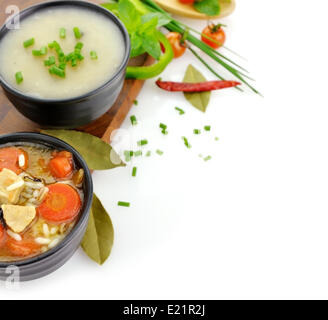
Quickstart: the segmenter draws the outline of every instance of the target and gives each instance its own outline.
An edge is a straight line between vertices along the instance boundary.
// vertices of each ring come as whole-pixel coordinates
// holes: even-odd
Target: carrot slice
[[[6,237],[6,233],[5,229],[0,221],[0,248],[4,245]]]
[[[58,223],[71,222],[78,214],[81,208],[81,200],[79,195],[77,191],[72,187],[68,185],[61,183],[57,183],[48,186],[49,191],[46,197],[37,210],[40,215],[46,220],[53,223]]]
[[[71,175],[73,171],[72,157],[63,156],[61,155],[57,155],[56,157],[50,160],[49,164],[49,168],[52,175],[57,178],[65,178]]]
[[[23,150],[19,148],[15,147],[6,147],[0,149],[0,171],[5,168],[11,170],[17,174],[20,174],[22,171],[27,169],[28,165],[28,154]],[[24,155],[25,159],[24,164],[21,168],[19,165],[19,157],[20,155]]]
[[[10,237],[8,237],[8,239],[6,243],[6,247],[9,252],[12,256],[15,256],[24,257],[36,254],[40,252],[41,246],[32,240],[27,240],[17,241]]]

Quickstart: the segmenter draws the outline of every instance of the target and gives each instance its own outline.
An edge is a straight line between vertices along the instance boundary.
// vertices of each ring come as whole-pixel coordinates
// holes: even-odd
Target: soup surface
[[[72,154],[66,151],[53,150],[37,145],[23,145],[11,145],[0,148],[0,261],[16,261],[37,255],[57,246],[73,228],[78,218],[84,199],[82,188],[84,176],[84,171],[75,165]]]
[[[65,8],[44,9],[22,20],[20,30],[10,30],[0,43],[0,73],[8,83],[23,93],[32,96],[48,99],[64,99],[76,97],[87,93],[101,86],[113,76],[119,68],[123,60],[125,49],[123,38],[120,30],[111,20],[102,15],[86,9],[65,6]],[[49,73],[50,66],[46,67],[44,62],[52,56],[56,58],[55,66],[59,67],[58,54],[55,49],[48,46],[52,41],[57,41],[66,56],[75,50],[76,43],[82,43],[83,47],[80,52],[84,60],[77,60],[75,67],[70,61],[66,61],[65,78]],[[32,50],[39,50],[43,47],[47,47],[47,53],[35,56]],[[24,42],[30,39],[34,39],[34,43],[24,48]],[[15,74],[22,73],[23,81],[17,81]],[[80,36],[78,39],[73,29],[77,27],[80,32]]]

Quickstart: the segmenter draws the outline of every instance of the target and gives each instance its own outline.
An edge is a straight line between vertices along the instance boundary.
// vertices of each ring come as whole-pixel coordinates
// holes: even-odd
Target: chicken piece
[[[0,173],[0,205],[3,204],[16,204],[18,201],[21,193],[24,187],[24,180],[11,170],[4,168]]]
[[[1,206],[1,208],[3,212],[3,216],[7,226],[13,231],[16,233],[20,233],[24,231],[30,224],[34,219],[36,215],[36,211],[35,207],[31,206],[27,206],[9,205],[5,204]]]

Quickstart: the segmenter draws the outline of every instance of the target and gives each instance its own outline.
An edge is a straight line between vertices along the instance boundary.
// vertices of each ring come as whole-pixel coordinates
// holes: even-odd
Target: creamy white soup
[[[0,74],[8,83],[23,93],[31,96],[49,99],[63,99],[77,97],[100,87],[114,75],[122,63],[125,50],[124,40],[120,30],[111,20],[100,14],[85,9],[65,6],[53,9],[46,9],[32,15],[21,22],[20,30],[10,30],[0,42]],[[55,47],[49,45],[56,40],[65,56],[65,62],[62,57],[60,59]],[[42,51],[46,47],[46,54]],[[74,52],[80,54],[74,56]]]

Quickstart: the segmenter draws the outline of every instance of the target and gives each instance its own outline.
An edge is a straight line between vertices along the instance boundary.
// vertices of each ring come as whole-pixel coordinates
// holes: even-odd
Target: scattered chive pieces
[[[61,39],[65,39],[66,37],[66,29],[64,28],[60,28],[59,35]]]
[[[139,141],[136,143],[140,146],[143,146],[148,144],[148,140],[144,139]]]
[[[202,132],[201,131],[200,129],[194,129],[193,133],[194,131],[194,134],[198,135]]]
[[[210,156],[208,156],[204,158],[204,161],[208,161],[212,159],[212,157]]]
[[[26,48],[30,46],[34,45],[35,41],[35,40],[36,39],[32,38],[30,39],[29,39],[24,42],[23,43],[24,47]]]
[[[42,56],[47,54],[47,48],[48,47],[44,46],[39,50],[32,50],[32,54],[35,56]]]
[[[125,207],[130,207],[130,203],[128,202],[119,201],[118,204],[118,206]]]
[[[130,158],[135,154],[133,153],[135,152],[131,151],[126,150],[125,152],[124,150],[125,161],[128,162],[132,159]]]
[[[130,118],[132,126],[133,125],[137,125],[137,119],[135,115],[132,115]]]
[[[72,67],[76,67],[77,65],[77,61],[74,57],[74,59],[72,59],[71,64]]]
[[[90,56],[92,60],[97,60],[98,59],[98,55],[97,55],[96,51],[90,51]]]
[[[190,149],[191,147],[191,146],[187,138],[186,137],[182,137],[182,138],[184,141],[185,146]]]
[[[163,133],[161,134],[167,135],[168,133],[169,132],[163,129],[161,132]]]
[[[215,137],[215,141],[219,141],[219,137]]]
[[[60,69],[65,70],[66,68],[66,63],[60,63],[59,66]]]
[[[211,126],[207,125],[208,126],[204,126],[204,130],[206,131],[210,131],[211,130]]]
[[[78,42],[75,46],[75,50],[82,50],[82,49],[84,45],[82,42]]]
[[[82,35],[78,27],[74,27],[73,30],[74,34],[76,39],[80,39],[82,36]]]
[[[167,125],[166,125],[162,123],[160,123],[159,127],[164,130],[166,130],[167,129]]]
[[[50,43],[49,42],[48,47],[51,49],[53,49],[55,45],[54,46],[54,42]]]
[[[138,100],[134,100],[133,104],[134,102],[134,105],[138,105]]]
[[[137,173],[137,167],[133,167],[132,174],[133,177],[136,177]]]
[[[23,81],[23,76],[22,72],[18,72],[15,74],[16,82],[17,84],[21,84]]]
[[[134,155],[135,157],[142,156],[142,152],[143,151],[139,150],[135,152],[134,151]]]
[[[47,61],[46,59],[44,62],[45,67],[46,66],[50,66],[55,64],[56,62],[55,58],[54,56],[50,56]]]
[[[157,148],[156,153],[159,155],[163,155],[164,152],[158,149]]]
[[[179,111],[180,116],[181,115],[185,114],[185,111],[178,107],[175,107],[176,110]]]
[[[151,155],[151,151],[149,150],[148,152],[147,150],[146,157],[150,157]]]
[[[66,74],[65,71],[60,68],[56,66],[51,66],[49,69],[49,73],[55,75],[56,75],[62,78],[65,78]]]

